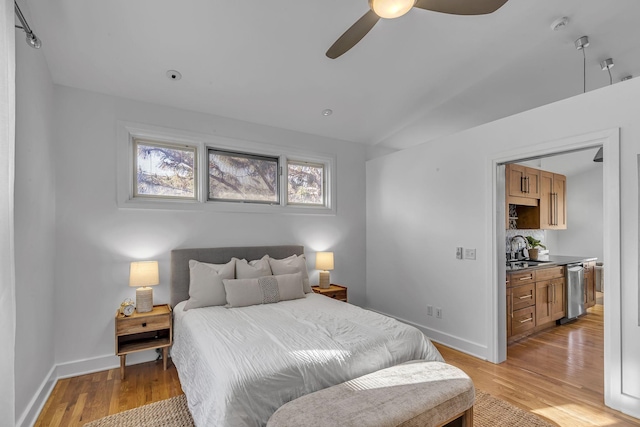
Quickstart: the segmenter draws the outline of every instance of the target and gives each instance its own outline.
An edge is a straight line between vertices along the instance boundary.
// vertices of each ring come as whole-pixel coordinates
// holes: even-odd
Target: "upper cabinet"
[[[540,229],[567,229],[566,204],[566,176],[545,171],[541,171],[540,176],[541,176],[540,207]]]
[[[513,228],[514,223],[517,229],[567,229],[566,202],[566,176],[515,164],[508,164],[506,168],[506,208],[509,213],[507,220],[507,228]]]
[[[540,199],[540,170],[535,169],[515,164],[511,164],[507,166],[507,196],[514,197],[519,197],[533,199]]]

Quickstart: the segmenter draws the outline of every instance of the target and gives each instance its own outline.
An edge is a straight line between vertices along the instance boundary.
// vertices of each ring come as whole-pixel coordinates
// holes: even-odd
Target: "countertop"
[[[549,262],[544,262],[534,266],[530,266],[521,268],[512,268],[508,266],[506,268],[507,272],[512,271],[520,271],[532,269],[539,269],[548,267],[553,266],[562,265],[566,265],[576,263],[588,262],[597,260],[597,257],[575,256],[549,255],[548,258]]]

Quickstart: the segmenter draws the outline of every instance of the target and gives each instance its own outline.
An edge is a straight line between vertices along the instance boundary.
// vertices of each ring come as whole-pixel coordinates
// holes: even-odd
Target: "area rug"
[[[175,397],[102,418],[84,425],[86,427],[195,427],[188,409],[185,395]],[[494,427],[498,426],[511,427],[552,427],[552,425],[533,414],[516,407],[507,402],[492,396],[480,390],[476,390],[476,401],[474,405],[474,427]]]

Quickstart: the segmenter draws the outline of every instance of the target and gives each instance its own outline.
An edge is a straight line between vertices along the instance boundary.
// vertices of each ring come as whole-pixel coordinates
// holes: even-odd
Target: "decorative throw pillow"
[[[233,279],[235,272],[235,260],[232,259],[228,264],[214,264],[204,263],[194,260],[189,260],[190,278],[189,293],[190,297],[184,308],[185,311],[195,308],[220,305],[226,305],[226,295],[223,283],[223,279]]]
[[[298,272],[302,273],[302,279],[305,293],[313,293],[310,285],[305,254],[298,256],[294,255],[284,259],[278,259],[268,258],[269,263],[271,270],[274,275],[287,274]]]
[[[304,298],[301,273],[272,276],[264,276],[259,278],[247,279],[227,279],[223,280],[225,290],[229,307],[243,307],[253,305],[265,304],[294,299]]]
[[[269,265],[268,257],[266,254],[262,259],[258,260],[254,260],[249,262],[243,259],[242,260],[235,258],[236,262],[236,271],[235,278],[240,279],[249,279],[272,275],[271,269]]]

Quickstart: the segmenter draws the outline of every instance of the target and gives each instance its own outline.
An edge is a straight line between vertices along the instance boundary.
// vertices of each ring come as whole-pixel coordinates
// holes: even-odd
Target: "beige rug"
[[[86,424],[85,427],[193,427],[194,423],[188,409],[185,395],[176,397],[146,405],[120,413],[108,416]],[[480,390],[476,390],[476,401],[474,405],[474,426],[479,427],[551,427],[552,425],[533,414],[516,407],[507,402],[492,396]]]

